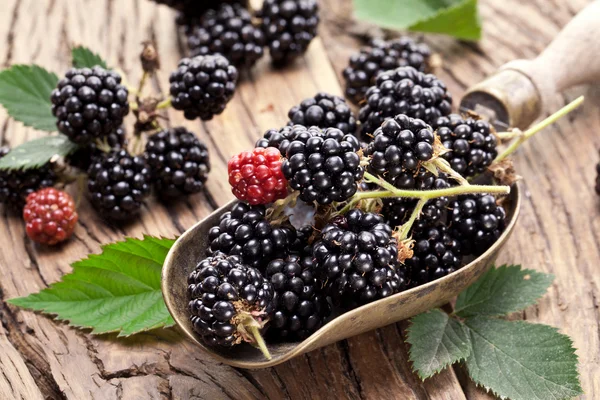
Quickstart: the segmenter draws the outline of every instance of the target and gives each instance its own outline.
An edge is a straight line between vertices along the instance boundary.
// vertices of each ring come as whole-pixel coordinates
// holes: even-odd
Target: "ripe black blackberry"
[[[353,209],[344,215],[336,218],[323,228],[320,239],[314,243],[312,249],[315,262],[314,268],[316,277],[325,283],[325,291],[331,298],[334,304],[344,307],[352,307],[368,303],[378,299],[390,296],[404,289],[405,284],[403,274],[398,268],[398,243],[392,236],[392,230],[390,226],[385,224],[382,216],[371,213],[365,213],[357,209]]]
[[[430,49],[425,43],[418,43],[408,37],[401,37],[390,41],[374,40],[370,46],[361,48],[359,52],[354,54],[350,57],[349,64],[343,71],[343,75],[345,82],[345,96],[356,104],[364,100],[367,91],[375,82],[376,76],[382,72],[405,66],[410,66],[422,72],[429,72],[429,62],[432,53]]]
[[[227,256],[222,253],[217,253],[213,256],[201,260],[188,278],[188,290],[190,318],[194,331],[198,333],[207,344],[221,346],[232,346],[245,341],[253,343],[262,342],[258,330],[266,324],[273,309],[273,289],[270,283],[255,269],[243,264],[238,256]]]
[[[209,255],[219,251],[229,255],[240,255],[245,264],[263,271],[267,264],[273,259],[286,257],[295,249],[294,245],[298,245],[296,231],[290,224],[274,226],[265,218],[265,206],[251,206],[240,201],[230,211],[222,215],[219,225],[209,229],[208,237],[210,242]]]
[[[248,0],[152,0],[156,3],[165,5],[180,11],[185,21],[189,21],[200,16],[208,10],[218,8],[222,3],[233,4],[239,4],[247,6]]]
[[[88,190],[91,198],[91,202],[94,207],[103,217],[113,220],[124,220],[133,217],[140,211],[143,201],[150,193],[151,172],[143,157],[132,156],[125,150],[119,150],[104,155],[95,159],[88,170]]]
[[[408,275],[408,284],[412,287],[421,285],[447,275],[460,268],[462,259],[461,246],[456,233],[449,230],[446,226],[431,224],[420,229],[413,229],[412,233],[412,237],[415,241],[413,249],[414,253],[413,256],[405,261]]]
[[[271,147],[279,148],[282,157],[285,157],[290,143],[295,140],[299,140],[305,142],[315,133],[316,135],[319,130],[316,127],[308,129],[304,126],[300,125],[296,125],[292,126],[286,126],[278,130],[276,129],[270,129],[265,132],[262,138],[257,141],[255,145],[256,148],[260,147],[264,148]]]
[[[376,84],[369,89],[366,94],[366,103],[359,112],[359,119],[361,123],[361,134],[364,141],[369,141],[370,136],[376,131],[387,118],[392,118],[399,114],[404,114],[410,117],[420,119],[429,124],[434,122],[440,117],[451,113],[452,98],[444,83],[432,74],[426,74],[418,71],[412,67],[401,67],[394,70],[387,71],[377,75]]]
[[[95,158],[103,155],[104,151],[99,148],[97,142],[91,142],[89,145],[79,147],[76,151],[65,158],[68,163],[72,166],[80,169],[86,171],[89,167]],[[126,148],[127,140],[125,131],[122,126],[117,129],[106,137],[106,144],[111,151],[114,151]]]
[[[279,65],[284,64],[303,54],[307,49],[311,41],[317,34],[317,28],[319,21],[319,8],[316,0],[265,0],[258,16],[261,20],[261,28],[265,36],[273,64]]]
[[[121,76],[115,72],[107,70],[98,66],[92,68],[70,69],[58,83],[57,88],[51,92],[52,114],[57,117],[57,127],[59,131],[68,136],[70,140],[78,144],[85,145],[96,139],[105,137],[116,131],[120,127],[129,111],[128,94],[127,88],[121,84]]]
[[[315,278],[313,274],[314,269],[312,257],[293,255],[284,260],[280,259],[271,261],[267,267],[265,275],[273,287],[275,294],[273,299],[274,303],[274,312],[270,322],[268,334],[274,338],[291,340],[298,339],[304,339],[319,329],[331,312],[331,308],[325,296],[321,291],[321,284]]]
[[[490,195],[472,195],[460,195],[457,200],[453,201],[449,206],[452,211],[450,218],[450,226],[460,240],[463,254],[468,255],[479,255],[486,251],[499,237],[505,228],[505,220],[506,214],[504,208],[496,204],[496,199]]]
[[[51,163],[48,163],[39,168],[23,170],[0,170],[0,202],[13,209],[19,211],[23,209],[28,195],[42,188],[54,186],[57,177],[53,171]],[[0,158],[6,156],[10,151],[10,147],[0,147]]]
[[[220,54],[226,57],[232,64],[242,67],[250,67],[263,56],[263,48],[265,44],[264,36],[261,30],[253,25],[251,13],[244,7],[238,4],[222,4],[216,9],[206,11],[200,18],[197,25],[192,27],[188,36],[188,45],[192,56],[215,54]]]
[[[596,180],[595,189],[596,193],[600,196],[600,161],[597,165],[596,163],[596,175],[597,173]]]
[[[159,195],[166,198],[173,198],[198,192],[203,188],[208,176],[210,169],[209,155],[206,147],[194,134],[183,127],[170,128],[149,137],[145,150],[145,158],[152,171],[153,181]]]
[[[433,124],[433,127],[445,147],[450,151],[442,155],[450,164],[453,169],[465,177],[471,177],[481,173],[491,164],[498,154],[497,149],[497,141],[491,125],[486,121],[469,118],[464,118],[459,115],[451,114],[451,115],[438,118]]]
[[[293,125],[316,126],[322,128],[336,128],[340,130],[345,134],[356,134],[357,125],[355,116],[350,108],[343,98],[325,93],[321,92],[313,97],[305,99],[298,105],[291,108],[288,113],[288,117],[290,120],[289,125]]]
[[[179,63],[177,70],[170,74],[170,93],[172,97],[172,105],[175,109],[183,111],[186,119],[192,120],[198,118],[209,121],[215,115],[222,113],[235,92],[238,75],[237,69],[224,57],[220,55],[206,55],[182,59]]]
[[[334,201],[341,202],[346,200],[357,192],[357,182],[362,179],[364,171],[360,164],[360,158],[356,152],[359,148],[359,141],[352,135],[345,135],[341,130],[334,128],[321,129],[316,127],[312,127],[301,133],[302,129],[298,128],[296,139],[290,142],[287,148],[285,159],[282,165],[282,170],[292,189],[300,191],[300,199],[306,202],[317,202],[323,205],[327,205]]]

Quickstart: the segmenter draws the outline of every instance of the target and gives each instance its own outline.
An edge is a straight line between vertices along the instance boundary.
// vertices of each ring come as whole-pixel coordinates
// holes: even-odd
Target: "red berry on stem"
[[[267,204],[287,196],[287,182],[281,169],[282,159],[279,150],[273,147],[266,148],[256,148],[251,151],[245,151],[231,158],[228,163],[228,167],[229,183],[231,184],[233,193],[238,199],[243,200],[252,205],[263,204]]]
[[[68,193],[52,188],[45,188],[33,193],[29,194],[23,212],[23,217],[26,223],[26,230],[27,234],[33,241],[44,244],[53,245],[68,239],[72,234],[78,219],[78,215],[75,209],[75,203],[72,198]]]

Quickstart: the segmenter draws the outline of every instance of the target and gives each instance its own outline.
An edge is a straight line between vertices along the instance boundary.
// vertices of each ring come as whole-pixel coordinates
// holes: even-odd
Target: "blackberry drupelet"
[[[190,318],[194,331],[198,333],[208,345],[232,346],[245,341],[255,343],[250,326],[253,324],[262,327],[268,320],[273,308],[273,289],[270,283],[263,277],[259,271],[243,264],[239,256],[228,256],[217,252],[214,256],[201,260],[188,278],[188,289]],[[246,329],[240,330],[240,325]]]
[[[479,255],[486,251],[499,237],[505,228],[505,220],[506,214],[504,208],[496,204],[496,199],[490,195],[463,195],[449,205],[452,212],[450,219],[450,226],[460,240],[462,249],[464,255]]]
[[[433,127],[445,147],[450,151],[442,155],[450,164],[453,169],[465,177],[472,177],[481,173],[491,164],[498,154],[497,149],[497,141],[491,125],[486,121],[469,118],[464,118],[459,115],[451,114],[450,116],[440,117],[433,123]]]
[[[142,157],[132,156],[125,150],[119,150],[107,154],[94,160],[88,171],[88,189],[91,199],[91,203],[101,216],[113,220],[126,220],[136,215],[140,211],[143,201],[150,193],[151,176],[150,169]]]
[[[121,84],[121,76],[115,72],[106,70],[98,65],[92,68],[71,69],[67,72],[64,78],[59,81],[57,87],[51,92],[52,113],[57,119],[57,128],[73,142],[83,145],[91,143],[95,139],[106,137],[119,128],[129,111],[128,94],[127,88]]]
[[[316,127],[306,129],[307,136],[303,133],[287,145],[286,158],[282,165],[282,170],[292,189],[300,191],[300,199],[306,202],[317,202],[323,205],[327,205],[334,201],[341,202],[346,200],[357,192],[357,182],[362,179],[364,171],[360,164],[360,158],[356,152],[359,148],[359,141],[352,135],[345,135],[341,130],[334,128],[329,128],[322,130]]]
[[[382,72],[405,66],[410,66],[422,72],[429,72],[429,60],[431,56],[431,51],[425,43],[418,43],[408,37],[403,37],[389,41],[374,40],[370,46],[361,48],[359,52],[354,54],[350,57],[349,64],[343,71],[343,75],[345,82],[345,96],[356,104],[364,100],[367,90],[373,85],[378,74]]]
[[[153,182],[159,195],[165,198],[174,198],[190,194],[197,193],[202,190],[207,179],[210,168],[209,154],[207,148],[194,134],[183,127],[177,127],[168,130],[164,130],[149,137],[145,150],[145,157],[153,176]]]
[[[346,214],[335,218],[323,228],[320,239],[313,244],[312,250],[315,261],[315,277],[325,283],[325,291],[331,298],[334,304],[344,307],[352,307],[364,304],[390,296],[404,289],[405,284],[402,271],[398,269],[398,243],[392,236],[392,230],[389,225],[385,224],[382,216],[371,213],[365,213],[357,209],[353,209]]]
[[[319,20],[317,0],[265,0],[258,16],[261,20],[261,28],[265,36],[273,64],[279,65],[287,63],[303,54],[307,49],[311,41],[316,37]]]
[[[345,134],[351,134],[355,135],[357,128],[356,119],[348,104],[341,97],[321,92],[313,97],[305,99],[298,105],[291,108],[288,113],[289,125],[293,125],[316,126],[322,128],[336,128],[340,130]]]
[[[265,275],[273,287],[274,291],[274,312],[271,319],[268,333],[272,338],[291,340],[298,339],[303,340],[319,329],[331,312],[331,308],[325,296],[321,291],[321,285],[313,276],[314,262],[311,256],[299,256],[293,255],[284,260],[280,259],[271,261],[267,267]]]
[[[405,263],[408,275],[408,284],[412,287],[421,285],[447,275],[460,268],[462,259],[461,246],[456,233],[451,231],[444,225],[430,225],[419,230],[413,229],[413,238],[415,241],[413,249],[414,253],[412,257],[406,260]]]
[[[240,255],[244,263],[262,271],[271,260],[278,258],[286,258],[294,249],[297,237],[296,230],[289,224],[273,225],[265,218],[266,211],[264,206],[251,206],[240,201],[230,211],[222,215],[219,225],[210,229],[208,235],[210,246],[208,251],[209,255],[219,251],[229,255]]]
[[[50,162],[39,168],[23,170],[0,170],[0,203],[4,204],[14,210],[21,211],[26,202],[28,195],[42,188],[50,187],[54,185],[57,179],[56,175],[53,170]],[[0,158],[4,157],[10,152],[10,148],[6,147],[0,147]]]
[[[206,55],[182,59],[179,63],[177,70],[170,75],[170,93],[172,97],[172,105],[175,109],[183,111],[186,119],[192,120],[198,118],[209,121],[215,115],[222,113],[235,92],[238,75],[237,69],[224,57],[220,55]]]
[[[98,146],[96,142],[92,142],[85,146],[81,146],[73,153],[67,156],[65,160],[72,166],[80,169],[86,171],[89,167],[95,158],[103,155],[104,153]],[[127,140],[125,131],[122,126],[117,129],[106,137],[106,143],[111,150],[114,151],[126,148]]]
[[[250,67],[263,56],[263,48],[265,44],[264,36],[261,30],[253,25],[251,13],[240,4],[222,4],[216,9],[206,11],[200,18],[197,25],[193,26],[188,37],[188,45],[192,56],[215,54],[221,54],[233,64],[240,67]]]
[[[401,67],[394,70],[387,71],[377,75],[376,84],[369,89],[366,94],[366,103],[359,112],[359,119],[361,123],[361,133],[363,140],[368,141],[370,136],[376,131],[387,118],[392,118],[399,114],[405,114],[410,117],[421,119],[428,124],[435,122],[440,117],[450,114],[451,110],[452,98],[444,83],[434,75],[422,73],[411,67]]]

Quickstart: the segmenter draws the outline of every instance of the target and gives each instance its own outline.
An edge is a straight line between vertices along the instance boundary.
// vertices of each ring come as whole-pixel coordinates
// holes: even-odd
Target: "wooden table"
[[[237,370],[214,362],[174,329],[161,330],[121,340],[112,335],[95,336],[0,302],[0,399],[145,399],[149,398],[204,399],[482,399],[491,397],[471,384],[460,367],[449,369],[423,383],[412,373],[403,340],[404,322],[328,346],[272,369],[256,371]],[[573,338],[580,360],[581,379],[586,399],[600,399],[600,200],[593,191],[600,136],[600,89],[587,87],[547,100],[552,111],[581,94],[587,95],[585,106],[531,140],[515,157],[525,194],[520,222],[499,262],[519,264],[556,275],[556,281],[541,302],[517,317],[553,325]],[[226,176],[226,162],[231,155],[252,146],[265,129],[284,125],[287,108],[320,90],[340,94],[340,72],[359,43],[348,34],[349,0],[322,0],[321,38],[314,41],[305,57],[283,71],[271,70],[266,59],[249,73],[244,73],[237,93],[224,114],[207,123],[185,121],[178,112],[169,111],[169,126],[184,125],[196,132],[210,149],[213,167],[206,192],[167,207],[151,200],[137,223],[115,227],[102,222],[84,200],[80,208],[81,221],[71,241],[57,249],[40,248],[27,239],[21,219],[1,209],[0,246],[0,296],[4,299],[35,293],[70,271],[69,263],[99,250],[100,245],[143,233],[173,237],[231,198]],[[70,65],[70,45],[81,43],[103,54],[112,65],[118,65],[133,83],[140,78],[138,55],[143,39],[155,39],[164,65],[151,86],[167,90],[168,75],[185,51],[176,31],[172,11],[145,0],[3,0],[0,10],[0,57],[3,68],[15,63],[37,63],[61,74]],[[482,0],[481,9],[485,33],[480,44],[464,44],[445,37],[429,36],[427,41],[445,60],[440,74],[457,100],[469,85],[474,84],[511,59],[534,57],[588,0],[503,0]],[[0,110],[0,135],[2,142],[15,145],[42,134],[9,120]]]

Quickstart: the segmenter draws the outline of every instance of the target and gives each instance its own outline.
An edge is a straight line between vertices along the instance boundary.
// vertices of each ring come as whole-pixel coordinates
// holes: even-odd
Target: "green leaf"
[[[528,323],[521,321],[510,321],[481,317],[465,320],[468,328],[472,347],[471,353],[466,362],[469,374],[474,381],[502,398],[509,398],[513,400],[548,399],[562,399],[571,398],[582,393],[577,370],[577,357],[573,348],[571,339],[567,336],[559,333],[555,328],[545,325]]]
[[[458,296],[454,312],[462,318],[478,315],[498,316],[522,310],[535,303],[541,296],[545,294],[553,279],[552,275],[526,269],[522,271],[521,266],[508,266],[504,265],[497,268],[491,268],[476,282]]]
[[[107,69],[107,65],[105,61],[96,53],[95,53],[88,48],[83,46],[77,46],[72,49],[72,63],[75,68],[91,68],[95,66],[99,66],[103,68]]]
[[[459,321],[450,317],[438,308],[411,318],[411,324],[408,330],[406,339],[411,345],[409,352],[410,359],[413,363],[413,367],[423,380],[432,376],[453,363],[468,357],[470,350],[469,338],[465,326]]]
[[[21,122],[25,125],[44,131],[56,131],[56,118],[52,115],[50,98],[52,90],[56,87],[58,80],[57,76],[41,67],[34,65],[15,65],[0,72],[0,102],[5,108],[10,116],[14,119]]]
[[[6,155],[0,159],[0,169],[26,169],[37,168],[47,163],[50,159],[56,155],[64,157],[76,150],[78,146],[72,142],[64,135],[59,134],[55,136],[47,136],[31,140],[20,145],[14,148]]]
[[[355,16],[359,19],[371,22],[387,28],[394,29],[446,34],[463,40],[479,40],[481,36],[481,25],[477,5],[477,0],[429,0],[425,1],[405,0],[354,0]]]
[[[131,239],[103,246],[102,253],[77,262],[73,264],[73,272],[64,276],[63,280],[36,294],[21,298],[11,299],[9,303],[25,308],[50,314],[55,314],[59,320],[68,320],[72,326],[83,328],[92,328],[94,334],[113,332],[119,332],[119,336],[126,336],[155,328],[171,326],[174,322],[164,303],[160,287],[162,265],[169,250],[175,240],[145,236],[144,239]]]

